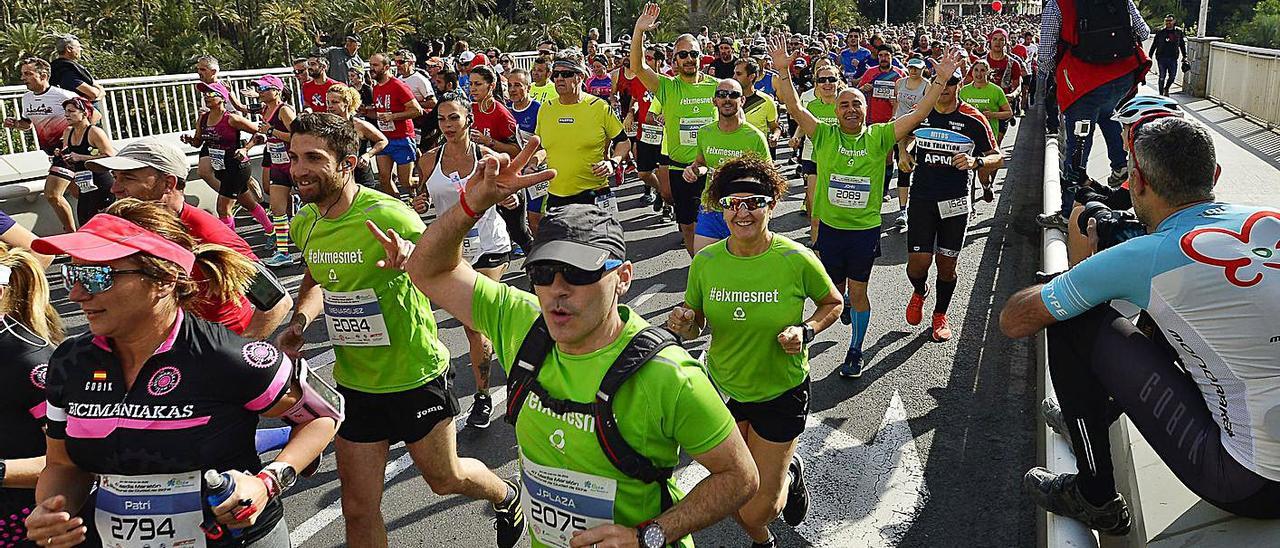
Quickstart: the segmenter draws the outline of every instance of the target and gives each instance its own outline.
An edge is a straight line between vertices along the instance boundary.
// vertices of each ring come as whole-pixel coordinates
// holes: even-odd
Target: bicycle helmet
[[[1144,117],[1158,113],[1180,117],[1184,117],[1184,111],[1178,102],[1163,96],[1139,95],[1121,105],[1113,116],[1113,119],[1122,124],[1129,125]]]

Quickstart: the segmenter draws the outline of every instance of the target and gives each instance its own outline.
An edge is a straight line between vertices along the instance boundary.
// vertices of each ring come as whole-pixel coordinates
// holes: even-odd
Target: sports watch
[[[802,341],[803,344],[808,344],[814,340],[815,336],[815,331],[813,327],[806,322],[801,324],[800,326],[803,330]]]
[[[264,467],[261,473],[268,476],[276,484],[278,491],[272,495],[280,494],[290,489],[295,485],[297,478],[297,474],[294,468],[289,464],[277,461],[271,463]]]
[[[655,521],[650,521],[637,528],[639,544],[642,548],[661,548],[667,544],[666,534],[660,524]]]

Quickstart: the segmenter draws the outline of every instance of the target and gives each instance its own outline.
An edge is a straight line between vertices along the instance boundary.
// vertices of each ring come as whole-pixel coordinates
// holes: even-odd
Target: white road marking
[[[299,546],[326,527],[341,516],[341,499],[339,498],[328,506],[320,510],[290,532],[290,538],[292,546]],[[407,452],[395,460],[387,464],[384,475],[384,483],[388,483],[401,473],[413,466],[412,456]],[[501,386],[493,389],[492,398],[494,408],[499,409],[505,402],[506,397],[505,386]],[[456,427],[459,432],[466,428],[466,418],[465,413],[456,419]]]
[[[924,470],[900,395],[895,391],[886,410],[879,433],[869,445],[810,416],[805,431],[801,436],[798,451],[805,460],[807,486],[810,494],[809,515],[796,531],[816,548],[829,548],[853,546],[895,546],[908,529],[928,495],[924,481]],[[705,468],[695,462],[678,472],[678,485],[686,492],[708,475]]]
[[[663,289],[665,288],[665,284],[661,283],[658,283],[648,288],[634,299],[629,305],[634,308],[639,308],[650,299]]]

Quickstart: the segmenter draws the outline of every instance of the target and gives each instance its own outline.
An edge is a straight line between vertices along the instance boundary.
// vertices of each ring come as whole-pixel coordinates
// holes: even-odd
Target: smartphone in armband
[[[249,286],[246,293],[246,297],[258,310],[267,311],[275,307],[283,298],[286,294],[285,288],[270,270],[259,261],[254,261],[254,265],[258,272],[254,279]]]

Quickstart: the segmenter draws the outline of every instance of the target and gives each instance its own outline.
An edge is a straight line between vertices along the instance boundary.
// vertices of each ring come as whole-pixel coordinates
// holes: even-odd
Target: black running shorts
[[[440,422],[456,416],[460,410],[459,402],[449,388],[448,375],[443,374],[420,387],[400,392],[380,394],[362,392],[339,385],[338,390],[346,398],[346,416],[337,435],[351,442],[366,443],[403,441],[407,444],[416,442],[426,436]]]

